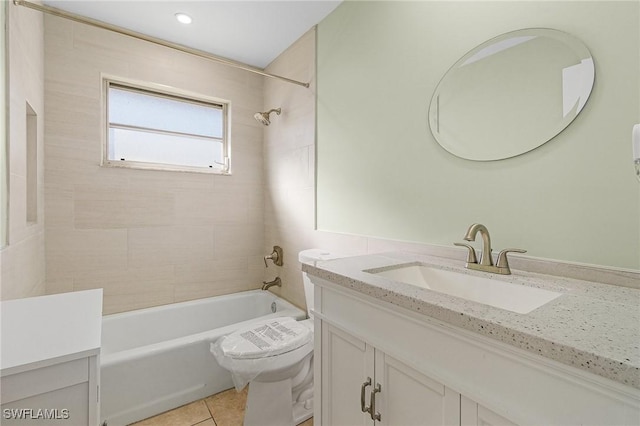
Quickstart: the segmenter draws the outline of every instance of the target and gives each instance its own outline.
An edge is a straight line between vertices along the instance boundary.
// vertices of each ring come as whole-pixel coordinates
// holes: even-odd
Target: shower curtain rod
[[[114,25],[49,6],[36,4],[26,0],[13,0],[14,4],[74,21],[128,36],[190,54],[225,65],[268,77],[276,79],[308,88],[310,84],[266,72],[258,68],[228,59],[211,54],[207,52],[157,38],[133,31]]]

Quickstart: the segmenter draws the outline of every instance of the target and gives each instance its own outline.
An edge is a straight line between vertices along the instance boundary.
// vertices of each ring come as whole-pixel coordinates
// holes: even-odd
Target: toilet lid
[[[243,359],[260,358],[277,355],[299,348],[312,340],[313,336],[312,330],[290,317],[278,317],[256,322],[225,337],[219,346],[225,356],[236,359]]]

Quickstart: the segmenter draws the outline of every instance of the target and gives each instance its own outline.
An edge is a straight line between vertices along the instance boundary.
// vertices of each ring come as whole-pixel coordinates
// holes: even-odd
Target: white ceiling
[[[342,0],[299,0],[281,1],[259,0],[202,0],[198,1],[172,0],[43,0],[46,5],[58,8],[159,38],[184,45],[261,68],[265,67],[301,36],[336,8]],[[179,12],[186,13],[194,19],[189,25],[179,23],[174,15]]]

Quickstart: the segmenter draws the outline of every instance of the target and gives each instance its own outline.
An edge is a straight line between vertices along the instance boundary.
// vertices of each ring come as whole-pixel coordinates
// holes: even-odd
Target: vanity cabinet
[[[461,396],[460,401],[460,422],[461,426],[516,426],[516,424],[490,410],[470,399],[464,396]]]
[[[449,425],[460,424],[460,395],[450,389],[359,339],[326,323],[322,328],[322,424],[337,425],[388,425]]]
[[[98,376],[99,368],[97,356],[89,356],[36,368],[30,369],[22,372],[4,376],[0,379],[2,402],[2,426],[19,425],[23,426],[38,425],[70,425],[77,426],[98,424]]]
[[[4,301],[0,302],[1,333],[0,358],[0,423],[4,426],[15,425],[26,426],[30,425],[97,426],[99,422],[100,384],[99,357],[101,342],[102,306],[102,289],[92,290]]]
[[[634,388],[520,349],[434,319],[427,315],[393,305],[310,274],[315,287],[315,363],[315,403],[314,424],[331,426],[354,425],[496,425],[630,425],[640,425],[640,392]],[[375,412],[381,415],[377,421],[363,409],[370,405],[375,394]],[[371,393],[379,383],[381,392]],[[360,397],[364,385],[364,402]]]

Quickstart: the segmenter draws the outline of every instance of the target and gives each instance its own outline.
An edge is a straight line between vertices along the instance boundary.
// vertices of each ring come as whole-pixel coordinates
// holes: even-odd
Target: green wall
[[[530,256],[640,270],[640,185],[634,177],[630,137],[633,124],[640,122],[640,2],[595,2],[484,2],[430,1],[420,2],[346,1],[318,25],[317,58],[317,225],[322,230],[449,246],[461,240],[469,224],[480,221],[490,229],[494,248],[517,247],[527,249]],[[439,146],[429,131],[427,115],[432,92],[448,68],[464,54],[486,40],[506,32],[529,27],[555,28],[581,38],[594,57],[596,74],[593,93],[579,117],[557,137],[530,153],[502,161],[475,162],[454,157]]]

